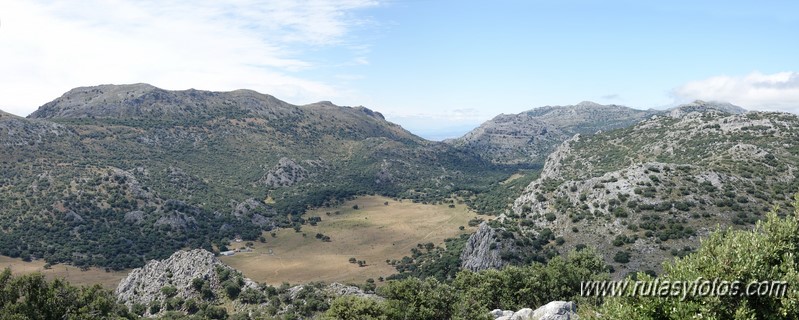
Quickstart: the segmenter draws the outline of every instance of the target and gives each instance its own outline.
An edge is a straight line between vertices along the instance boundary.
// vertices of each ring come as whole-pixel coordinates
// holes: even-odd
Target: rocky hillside
[[[169,314],[192,314],[202,318],[217,318],[222,314],[245,314],[252,318],[258,318],[264,316],[308,317],[326,309],[331,300],[341,296],[354,296],[372,299],[380,299],[371,294],[364,293],[360,288],[334,283],[329,285],[317,284],[275,287],[256,283],[245,277],[238,271],[222,263],[210,252],[200,249],[186,251],[178,251],[167,259],[150,261],[145,266],[133,270],[119,285],[115,291],[118,300],[136,314],[146,316],[165,316]]]
[[[145,309],[145,315],[152,315],[174,308],[170,305],[178,301],[211,299],[226,296],[225,286],[237,287],[239,291],[248,289],[253,290],[258,289],[258,285],[249,279],[241,276],[237,271],[222,263],[210,252],[200,249],[188,251],[177,251],[167,259],[162,261],[152,260],[143,267],[135,269],[125,278],[121,281],[115,292],[119,300],[130,308],[139,309],[145,306],[159,306]],[[165,304],[167,308],[159,308]]]
[[[213,92],[195,90],[169,91],[143,84],[76,88],[41,107],[26,119],[4,113],[0,115],[0,228],[0,254],[27,259],[43,258],[52,263],[69,262],[79,265],[98,265],[118,269],[141,266],[150,259],[162,259],[181,248],[222,248],[235,237],[256,241],[262,231],[278,227],[296,227],[306,223],[298,214],[309,207],[327,205],[353,195],[371,193],[433,201],[457,190],[496,181],[504,174],[477,157],[444,144],[424,140],[385,120],[381,114],[363,107],[340,107],[326,101],[299,107],[253,91]]]
[[[562,106],[547,106],[516,114],[502,114],[476,128],[462,137],[445,141],[445,142],[462,149],[472,151],[497,164],[528,166],[541,163],[556,146],[576,133],[591,134],[600,131],[630,126],[659,112],[654,110],[639,110],[617,105],[601,105],[591,102],[582,102],[576,105]]]
[[[788,207],[791,194],[799,189],[799,139],[799,117],[792,114],[752,112],[735,114],[716,108],[706,108],[695,103],[677,108],[631,127],[588,136],[577,135],[560,145],[548,158],[540,175],[514,203],[512,212],[503,220],[492,224],[496,242],[494,247],[506,264],[545,259],[554,252],[563,252],[583,246],[595,246],[615,268],[617,278],[630,271],[659,270],[662,260],[686,254],[698,246],[701,237],[718,226],[750,227],[775,203]],[[493,263],[493,253],[469,257],[469,261],[484,259]]]

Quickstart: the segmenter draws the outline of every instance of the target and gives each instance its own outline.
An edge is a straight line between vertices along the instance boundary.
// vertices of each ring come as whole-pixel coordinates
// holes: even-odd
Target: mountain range
[[[79,87],[44,105],[25,119],[2,112],[0,116],[0,159],[2,167],[0,207],[4,213],[0,216],[0,253],[10,256],[87,265],[97,265],[118,269],[140,266],[149,259],[166,257],[181,247],[219,248],[232,238],[257,239],[263,231],[278,227],[297,227],[306,222],[299,215],[308,208],[329,205],[358,194],[377,194],[433,202],[460,188],[485,184],[505,174],[503,170],[471,154],[445,144],[427,141],[385,120],[381,114],[363,107],[340,107],[324,101],[299,107],[253,91],[213,92],[195,90],[169,91],[144,84]]]
[[[797,118],[790,114],[751,112],[727,103],[698,101],[667,110],[643,110],[585,102],[569,106],[547,106],[513,115],[500,115],[461,137],[441,142],[427,141],[386,120],[381,113],[362,107],[340,107],[326,101],[300,106],[249,90],[218,92],[194,90],[170,91],[144,84],[79,87],[46,104],[26,118],[0,112],[0,211],[0,253],[7,256],[122,269],[141,266],[150,259],[163,259],[182,247],[223,251],[232,239],[257,240],[263,232],[279,228],[300,228],[308,222],[300,215],[310,208],[335,205],[356,195],[377,194],[431,204],[459,199],[480,212],[500,215],[479,228],[459,255],[464,268],[477,269],[546,260],[555,255],[588,245],[597,246],[609,264],[620,270],[659,270],[660,261],[689,253],[701,237],[716,225],[745,227],[755,222],[770,204],[787,202],[791,193],[797,190]]]

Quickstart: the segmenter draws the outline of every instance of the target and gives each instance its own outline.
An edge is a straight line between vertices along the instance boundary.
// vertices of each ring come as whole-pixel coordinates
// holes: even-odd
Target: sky
[[[219,91],[250,89],[299,105],[325,100],[344,106],[364,106],[383,113],[386,118],[421,136],[435,140],[456,137],[501,113],[516,113],[547,105],[570,105],[585,101],[624,105],[639,109],[664,108],[699,99],[725,101],[753,110],[799,112],[799,1],[580,1],[576,0],[542,1],[330,0],[210,1],[90,0],[84,1],[0,0],[0,109],[23,117],[72,88],[105,84],[147,83],[169,90],[197,89]]]

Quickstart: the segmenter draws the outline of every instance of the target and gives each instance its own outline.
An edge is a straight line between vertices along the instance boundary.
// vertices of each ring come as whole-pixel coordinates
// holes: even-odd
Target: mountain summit
[[[513,165],[523,165],[540,164],[549,153],[560,143],[577,133],[592,134],[599,131],[630,126],[659,112],[654,110],[639,110],[617,105],[601,105],[587,100],[576,105],[558,106],[545,106],[517,114],[506,115],[502,114],[484,123],[477,128],[459,138],[444,141],[458,148],[471,151],[496,164]]]
[[[739,114],[748,112],[743,108],[726,102],[712,101],[708,102],[700,100],[695,100],[695,101],[672,108],[667,110],[668,114],[673,117],[678,117],[693,112],[698,112],[703,113],[710,112],[714,112],[730,114]]]

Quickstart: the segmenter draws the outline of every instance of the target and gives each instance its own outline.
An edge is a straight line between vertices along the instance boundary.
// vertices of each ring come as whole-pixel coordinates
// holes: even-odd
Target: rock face
[[[289,158],[284,157],[278,160],[278,164],[270,171],[266,173],[262,180],[265,185],[269,187],[275,187],[290,186],[305,179],[308,173],[306,169]]]
[[[337,296],[355,296],[374,299],[380,300],[381,298],[374,294],[366,293],[361,289],[355,286],[346,285],[339,283],[333,283],[326,286],[325,291],[332,295]]]
[[[276,226],[272,219],[277,213],[274,208],[265,204],[264,203],[253,198],[249,198],[235,205],[232,214],[239,219],[249,218],[252,223],[263,227],[267,230],[270,230]]]
[[[460,257],[462,261],[461,267],[471,271],[477,271],[494,268],[500,268],[506,264],[501,258],[499,254],[499,250],[502,245],[501,242],[497,242],[497,232],[484,221],[475,233],[471,235],[462,252]]]
[[[515,312],[506,310],[501,310],[497,309],[490,312],[490,315],[496,320],[574,320],[578,319],[576,312],[576,304],[573,302],[557,301],[553,301],[535,310],[529,308],[525,308]]]
[[[135,269],[125,278],[120,283],[115,291],[119,300],[129,307],[135,304],[149,305],[154,300],[163,301],[165,298],[161,288],[171,286],[177,289],[176,297],[180,297],[184,299],[199,297],[199,293],[192,288],[192,281],[198,278],[208,281],[213,292],[222,292],[221,283],[216,268],[222,268],[234,271],[236,270],[220,262],[212,253],[202,249],[176,252],[166,260],[160,261],[152,260],[143,267]],[[244,278],[244,288],[250,287],[257,288],[256,284],[249,279]],[[146,315],[150,315],[148,309]]]

